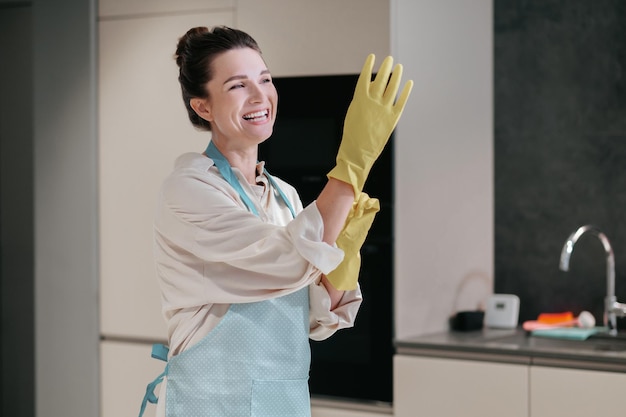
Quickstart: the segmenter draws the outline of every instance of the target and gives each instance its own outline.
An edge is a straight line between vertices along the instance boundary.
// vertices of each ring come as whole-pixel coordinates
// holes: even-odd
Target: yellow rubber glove
[[[328,177],[332,177],[352,185],[355,193],[355,199],[363,189],[364,184],[374,163],[382,152],[399,119],[410,94],[413,84],[411,80],[406,83],[396,102],[397,93],[400,85],[403,67],[398,63],[392,71],[393,57],[388,57],[384,59],[374,81],[371,81],[375,57],[371,53],[367,58],[357,82],[353,98],[347,112],[344,124],[342,141],[340,145],[336,160],[336,166],[328,173]]]
[[[357,288],[357,283],[359,275],[361,261],[360,250],[367,236],[376,214],[380,208],[379,201],[375,198],[371,198],[365,193],[361,193],[358,200],[354,202],[345,224],[336,241],[337,246],[344,251],[344,258],[337,268],[328,274],[326,276],[331,285],[338,290],[353,290]]]

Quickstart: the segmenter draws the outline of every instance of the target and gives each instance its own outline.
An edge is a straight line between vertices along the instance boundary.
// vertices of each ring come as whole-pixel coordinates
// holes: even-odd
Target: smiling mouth
[[[266,120],[269,116],[269,110],[267,109],[265,110],[247,114],[246,113],[243,117],[244,120],[251,121],[259,121]]]

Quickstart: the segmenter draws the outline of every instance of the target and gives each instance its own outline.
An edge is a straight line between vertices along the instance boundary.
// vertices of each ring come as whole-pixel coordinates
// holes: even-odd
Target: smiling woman
[[[348,112],[337,161],[317,199],[304,208],[296,190],[286,182],[269,174],[258,158],[258,146],[271,136],[277,113],[278,95],[269,70],[255,41],[243,31],[225,27],[191,29],[179,40],[176,56],[183,99],[193,126],[211,132],[211,139],[204,153],[186,153],[177,159],[174,170],[161,187],[155,221],[155,258],[170,346],[155,346],[154,356],[169,362],[163,373],[150,385],[142,406],[142,414],[147,402],[156,402],[152,388],[163,381],[157,416],[310,416],[308,380],[310,361],[309,339],[324,340],[343,328],[352,327],[363,297],[358,282],[361,247],[380,206],[361,189],[372,165],[384,148],[408,98],[412,85],[409,81],[396,101],[403,68],[386,58],[373,82],[374,55],[367,58]]]

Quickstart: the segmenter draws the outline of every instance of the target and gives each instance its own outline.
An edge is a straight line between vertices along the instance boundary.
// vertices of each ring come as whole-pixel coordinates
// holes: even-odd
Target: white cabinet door
[[[182,153],[192,151],[203,152],[210,135],[196,132],[188,120],[177,79],[178,69],[173,57],[178,39],[191,27],[201,25],[232,24],[235,19],[232,12],[173,16],[154,16],[124,20],[101,21],[99,25],[99,177],[101,334],[137,338],[164,339],[166,335],[153,259],[153,222],[156,198],[162,180],[172,170],[175,158]]]
[[[139,412],[141,403],[148,383],[152,382],[165,368],[165,362],[151,358],[151,344],[137,344],[101,341],[100,363],[101,369],[101,417],[137,416]],[[144,417],[151,417],[155,415],[156,405],[148,404]],[[158,397],[158,388],[155,392]]]
[[[395,355],[394,360],[394,417],[414,417],[418,416],[437,417],[448,417],[452,416],[477,417],[528,417],[528,366],[488,362]]]
[[[626,374],[619,373],[556,368],[537,366],[532,366],[530,372],[530,417],[552,417],[556,416],[579,417],[598,416],[609,417],[616,416],[623,417],[626,413],[623,396],[626,391]]]
[[[102,18],[110,17],[131,16],[168,13],[179,12],[205,12],[211,9],[215,9],[234,8],[235,0],[179,0],[175,1],[169,0],[101,0],[98,2],[99,10],[99,17]]]

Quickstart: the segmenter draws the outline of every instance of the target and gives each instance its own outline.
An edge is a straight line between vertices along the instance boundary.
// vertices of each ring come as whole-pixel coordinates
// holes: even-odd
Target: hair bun
[[[178,66],[181,67],[185,64],[186,58],[189,54],[188,53],[192,43],[197,39],[202,37],[205,34],[209,32],[209,28],[202,26],[189,29],[183,36],[179,38],[175,55],[175,59]]]

